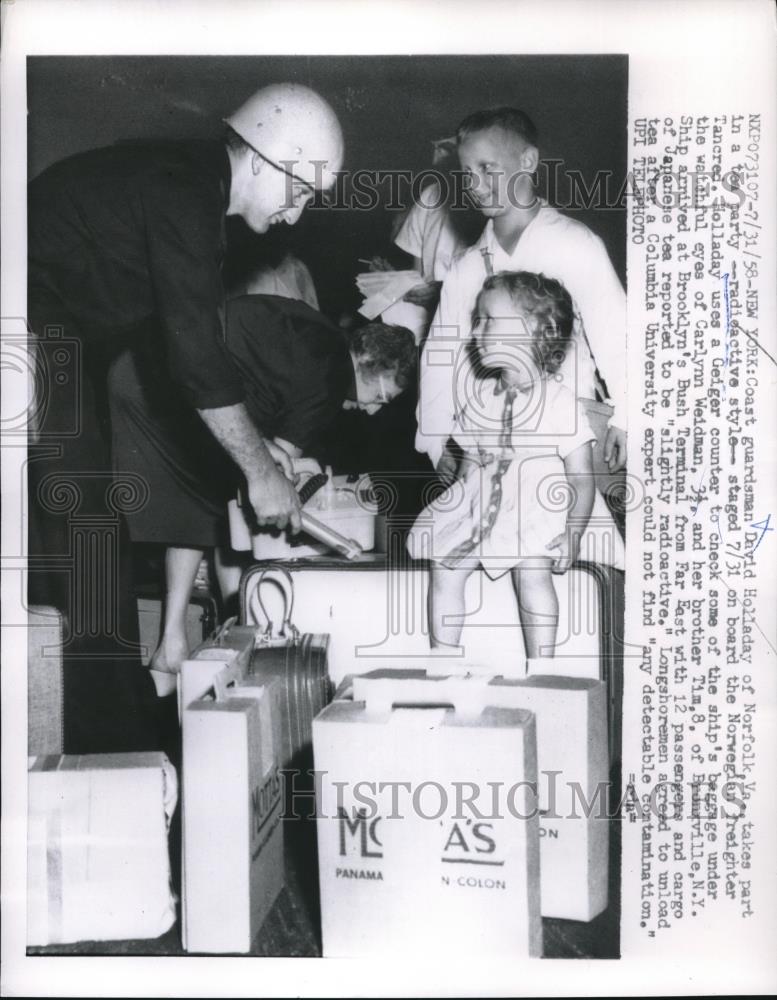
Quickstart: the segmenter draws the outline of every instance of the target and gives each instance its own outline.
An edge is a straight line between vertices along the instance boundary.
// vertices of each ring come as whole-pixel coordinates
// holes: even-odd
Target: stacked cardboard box
[[[573,677],[535,675],[524,679],[482,676],[445,677],[420,670],[379,670],[345,679],[334,698],[362,704],[368,700],[386,707],[400,693],[404,700],[468,706],[470,712],[488,705],[530,711],[536,719],[537,763],[537,808],[539,816],[541,915],[589,922],[606,908],[608,901],[609,854],[607,716],[606,684],[597,680]],[[487,800],[485,784],[479,788],[481,807]]]
[[[395,707],[392,694],[364,689],[364,700],[337,699],[314,720],[314,755],[320,784],[318,834],[323,946],[325,956],[364,956],[391,953],[503,956],[539,955],[541,949],[538,815],[532,791],[537,782],[535,722],[530,712],[481,703],[473,707],[455,700],[455,708]],[[481,788],[492,782],[511,798],[511,807],[477,822],[460,809],[460,790],[465,783]],[[417,705],[429,700],[426,694],[408,696],[396,695],[402,705]]]
[[[175,922],[175,901],[171,890],[167,832],[177,798],[176,772],[163,753],[132,753],[77,756],[50,755],[31,758],[28,770],[28,945],[43,945],[94,940],[152,939],[165,933]]]

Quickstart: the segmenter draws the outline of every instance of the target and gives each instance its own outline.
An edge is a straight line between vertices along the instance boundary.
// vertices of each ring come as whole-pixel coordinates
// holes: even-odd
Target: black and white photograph
[[[471,30],[463,5],[326,3],[289,8],[225,3],[223,23],[200,3],[107,5],[75,20],[94,36],[52,38],[55,7],[44,0],[5,13],[3,334],[3,456],[4,948],[7,996],[106,995],[516,995],[665,993],[673,962],[703,971],[673,984],[685,996],[743,981],[743,958],[722,953],[749,926],[749,992],[775,986],[773,838],[769,764],[774,762],[775,660],[772,506],[777,495],[777,461],[765,428],[775,415],[775,111],[775,56],[756,46],[751,84],[700,86],[640,3],[614,4],[485,4],[489,24]],[[731,11],[728,3],[660,5],[690,25],[693,10]],[[765,21],[766,5],[741,4],[748,31]],[[449,33],[426,43],[422,32],[450,16]],[[733,32],[726,73],[745,43]],[[715,71],[697,52],[699,82]]]

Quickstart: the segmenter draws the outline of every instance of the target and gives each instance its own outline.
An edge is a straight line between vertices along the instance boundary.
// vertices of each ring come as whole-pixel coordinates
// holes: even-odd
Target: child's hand
[[[627,435],[625,430],[609,425],[604,442],[603,455],[604,460],[607,464],[609,472],[613,473],[625,468],[627,453]]]
[[[565,531],[551,540],[546,547],[549,550],[557,550],[559,554],[552,562],[551,567],[552,572],[558,575],[565,574],[576,560],[579,550],[579,536]]]
[[[442,282],[433,281],[419,284],[411,288],[404,296],[403,301],[426,309],[430,311],[435,310],[438,304]]]

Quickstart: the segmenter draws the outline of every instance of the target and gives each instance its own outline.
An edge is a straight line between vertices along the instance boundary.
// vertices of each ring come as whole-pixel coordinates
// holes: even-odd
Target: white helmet
[[[344,150],[342,130],[333,109],[320,95],[305,86],[292,83],[270,85],[258,90],[225,121],[250,146],[271,162],[316,188],[325,190],[335,183],[335,174],[342,166]]]

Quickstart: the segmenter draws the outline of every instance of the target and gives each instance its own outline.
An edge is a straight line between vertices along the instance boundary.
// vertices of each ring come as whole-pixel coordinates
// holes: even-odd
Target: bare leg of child
[[[464,595],[466,582],[473,568],[459,569],[451,569],[435,564],[430,569],[429,606],[429,618],[431,647],[458,646],[463,624],[462,619],[465,609]],[[458,620],[450,621],[451,617]]]
[[[550,559],[538,558],[524,561],[512,570],[512,580],[518,601],[519,611],[527,657],[531,659],[553,656],[558,627],[558,600],[553,583]]]

